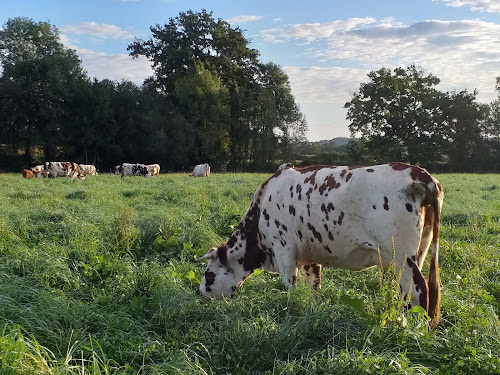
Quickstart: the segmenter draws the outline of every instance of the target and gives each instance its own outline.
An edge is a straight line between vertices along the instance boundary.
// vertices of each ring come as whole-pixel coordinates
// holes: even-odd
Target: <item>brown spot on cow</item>
[[[311,223],[308,223],[308,227],[311,232],[312,232],[314,237],[321,243],[323,242],[322,238],[321,233],[318,232]]]
[[[263,215],[266,221],[269,221],[270,217],[266,210],[264,208],[263,213]]]
[[[218,248],[217,249],[217,256],[222,266],[227,267],[228,265],[227,251],[227,247],[223,245]]]
[[[424,310],[428,311],[429,297],[427,282],[425,280],[421,272],[415,262],[414,262],[409,258],[407,258],[407,265],[412,269],[413,277],[413,284],[416,290],[419,294],[419,304]]]
[[[308,177],[304,179],[304,183],[310,183],[312,185],[316,184],[315,183],[315,178],[318,171],[319,170],[314,170],[314,172]]]
[[[319,187],[319,191],[321,195],[324,193],[327,188],[328,188],[328,191],[339,188],[341,185],[340,183],[336,182],[335,178],[333,175],[330,175],[326,176],[323,184]]]
[[[290,205],[289,208],[289,213],[294,216],[296,215],[296,210],[294,206]]]
[[[342,222],[344,217],[344,213],[342,210],[338,218],[338,225],[342,225]]]
[[[352,176],[352,173],[349,173],[346,177],[346,182],[348,182]]]
[[[407,210],[407,211],[411,213],[413,211],[413,207],[410,203],[406,203],[405,206]]]
[[[206,289],[209,293],[211,289],[209,287],[214,284],[215,280],[215,273],[210,271],[206,271],[205,274],[206,284]]]
[[[388,200],[387,196],[384,196],[384,203],[383,207],[387,212],[389,209]]]
[[[301,173],[308,173],[312,171],[315,171],[319,169],[326,168],[332,168],[332,166],[328,165],[313,165],[309,166],[300,168],[296,168],[295,170]]]
[[[306,195],[308,199],[309,201],[310,199],[310,197],[313,191],[313,187],[310,187],[307,192]]]
[[[321,268],[319,264],[313,263],[312,266],[312,271],[316,278],[316,279],[320,279],[321,277]]]

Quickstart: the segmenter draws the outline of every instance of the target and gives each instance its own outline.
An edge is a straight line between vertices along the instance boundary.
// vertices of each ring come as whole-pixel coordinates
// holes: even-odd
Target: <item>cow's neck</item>
[[[259,204],[253,202],[249,208],[235,231],[227,243],[228,251],[234,253],[237,257],[238,263],[242,265],[245,272],[252,273],[255,269],[259,268],[265,264],[267,260],[267,257],[265,252],[259,244],[258,231],[258,225],[260,214]]]

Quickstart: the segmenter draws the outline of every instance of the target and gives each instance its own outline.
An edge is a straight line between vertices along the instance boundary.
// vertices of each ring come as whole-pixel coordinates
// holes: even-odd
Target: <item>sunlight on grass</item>
[[[255,189],[269,177],[264,174],[214,174],[205,179],[190,178],[185,174],[162,175],[149,179],[103,175],[83,180],[26,180],[16,174],[2,174],[0,178],[0,331],[0,368],[2,374],[296,374],[497,374],[500,370],[500,271],[500,177],[496,175],[437,175],[445,189],[440,244],[440,261],[442,285],[442,319],[436,331],[428,330],[425,312],[415,309],[406,312],[398,286],[398,274],[390,271],[380,275],[376,268],[361,272],[324,268],[321,290],[314,291],[300,279],[296,290],[285,292],[280,276],[260,271],[254,273],[232,299],[204,300],[196,292],[205,267],[195,261],[210,248],[227,240],[247,208]],[[428,259],[422,273],[428,274]]]

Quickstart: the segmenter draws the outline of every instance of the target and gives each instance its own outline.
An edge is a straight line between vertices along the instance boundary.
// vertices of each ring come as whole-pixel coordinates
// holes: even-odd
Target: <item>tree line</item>
[[[477,91],[443,92],[435,87],[441,82],[435,75],[425,73],[423,69],[412,65],[406,68],[397,68],[392,70],[384,68],[368,73],[369,81],[361,84],[359,90],[352,94],[350,101],[346,103],[347,117],[351,122],[349,128],[352,137],[348,147],[348,154],[352,160],[379,162],[400,160],[433,168],[435,170],[463,172],[468,171],[500,171],[500,100],[496,99],[490,104],[478,103],[477,98]],[[499,90],[500,79],[497,77],[497,90]]]
[[[307,123],[291,92],[288,77],[277,64],[260,62],[258,51],[251,49],[241,30],[203,10],[199,12],[182,12],[165,25],[151,27],[152,37],[147,40],[137,39],[127,47],[132,59],[143,55],[151,61],[154,73],[139,86],[131,82],[90,79],[75,52],[61,45],[58,28],[46,22],[37,22],[21,17],[8,20],[0,32],[0,168],[15,170],[47,160],[69,160],[94,164],[102,170],[126,161],[162,164],[162,170],[174,171],[188,169],[201,162],[207,162],[216,170],[270,170],[278,162],[291,159],[292,146],[306,139]]]
[[[195,164],[207,162],[217,171],[270,171],[282,162],[293,162],[297,165],[316,164],[361,164],[403,161],[445,171],[498,171],[500,167],[500,98],[487,105],[477,101],[477,91],[443,92],[437,89],[439,78],[414,65],[392,69],[383,68],[371,72],[345,105],[351,138],[344,144],[306,142],[307,122],[292,94],[288,77],[277,64],[260,62],[258,51],[250,48],[243,31],[203,10],[182,12],[163,26],[151,26],[151,37],[146,40],[136,39],[127,48],[131,58],[146,57],[151,63],[154,72],[141,86],[131,82],[90,79],[75,52],[61,45],[58,29],[49,23],[19,17],[7,20],[0,34],[0,170],[16,170],[48,160],[69,160],[94,164],[102,171],[124,161],[161,164],[162,170],[177,171],[189,169]],[[500,92],[500,77],[496,86]]]

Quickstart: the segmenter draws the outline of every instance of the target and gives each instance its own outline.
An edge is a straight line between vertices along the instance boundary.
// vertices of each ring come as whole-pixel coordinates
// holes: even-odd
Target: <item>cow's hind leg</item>
[[[304,275],[307,282],[313,289],[317,289],[320,287],[321,283],[321,264],[314,263],[303,265]]]
[[[412,307],[418,305],[422,307],[427,313],[429,302],[429,296],[427,283],[423,275],[415,262],[408,257],[402,273],[402,277],[400,283],[402,293],[404,297],[409,293],[411,293],[410,306]]]

